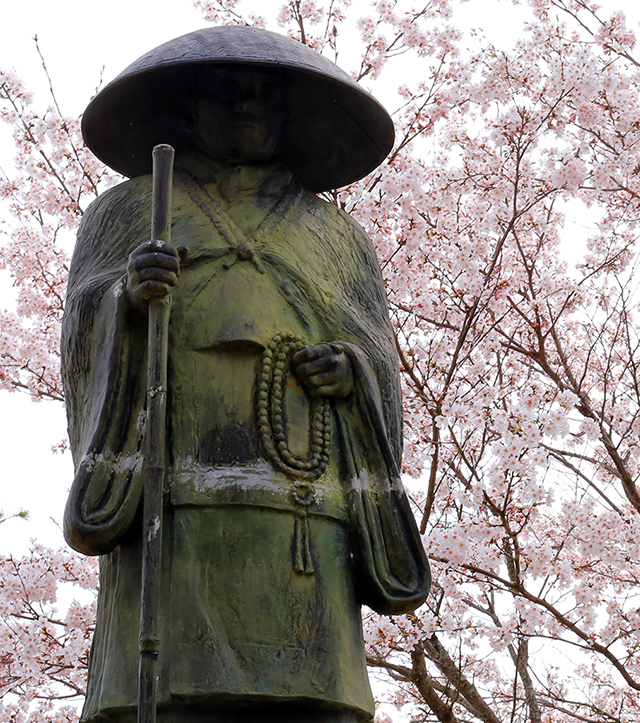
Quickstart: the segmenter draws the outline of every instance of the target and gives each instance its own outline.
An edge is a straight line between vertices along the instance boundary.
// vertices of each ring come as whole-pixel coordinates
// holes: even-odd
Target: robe
[[[158,708],[223,706],[235,702],[287,702],[346,710],[365,720],[373,716],[373,703],[367,677],[360,619],[362,603],[384,614],[408,613],[423,602],[429,589],[429,567],[399,475],[402,440],[398,366],[381,275],[370,240],[350,216],[307,192],[280,170],[239,169],[209,185],[180,170],[175,173],[172,210],[172,244],[189,248],[172,296],[168,362],[167,461],[162,557]],[[140,510],[145,412],[146,318],[127,303],[125,272],[128,254],[149,236],[152,180],[147,175],[124,183],[101,195],[84,214],[71,267],[61,349],[71,444],[76,471],[65,514],[65,534],[72,547],[86,554],[101,554],[100,594],[83,721],[115,720],[135,709],[140,585]],[[332,400],[328,424],[331,441],[326,470],[312,485],[312,495],[304,511],[294,502],[294,481],[270,462],[260,443],[255,407],[263,354],[271,339],[282,332],[308,343],[338,343],[350,360],[355,387],[345,400]],[[292,451],[305,455],[309,401],[290,372],[285,379],[286,425]]]

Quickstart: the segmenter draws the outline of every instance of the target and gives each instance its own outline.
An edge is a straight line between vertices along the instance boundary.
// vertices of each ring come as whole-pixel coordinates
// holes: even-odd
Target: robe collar
[[[245,196],[256,196],[265,197],[279,195],[290,183],[292,179],[292,174],[282,163],[278,162],[258,166],[236,165],[229,165],[216,162],[205,156],[196,152],[188,151],[179,155],[176,159],[176,166],[198,179],[206,187],[214,187],[225,200],[232,201]]]

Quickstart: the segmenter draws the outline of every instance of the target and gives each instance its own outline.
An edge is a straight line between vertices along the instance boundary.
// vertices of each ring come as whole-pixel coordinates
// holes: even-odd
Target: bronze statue
[[[72,263],[62,341],[63,372],[76,474],[64,518],[68,544],[85,554],[102,556],[97,620],[83,721],[135,721],[140,590],[140,507],[148,301],[171,293],[164,511],[162,546],[158,720],[163,722],[274,721],[346,722],[371,720],[373,703],[366,672],[360,616],[362,603],[388,615],[411,611],[424,601],[429,587],[428,565],[400,479],[401,405],[398,367],[381,275],[370,240],[349,216],[314,194],[362,178],[382,161],[394,142],[391,120],[381,106],[333,64],[297,42],[253,27],[214,27],[186,35],[145,54],[92,100],[83,119],[84,138],[100,159],[132,179],[101,194],[84,215]],[[156,143],[169,143],[176,148],[171,245],[150,239],[151,150]]]

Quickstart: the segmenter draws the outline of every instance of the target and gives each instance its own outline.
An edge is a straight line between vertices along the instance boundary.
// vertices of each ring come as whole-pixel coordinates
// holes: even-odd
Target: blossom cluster
[[[0,555],[0,720],[15,723],[60,723],[77,720],[77,707],[85,691],[87,659],[95,615],[96,566],[67,550],[54,550],[35,544],[29,555],[18,559]],[[74,599],[69,603],[64,600],[72,595]]]
[[[13,308],[0,310],[0,389],[25,389],[36,399],[45,398],[62,399],[58,356],[59,334],[68,270],[68,246],[86,205],[97,194],[99,185],[105,185],[109,176],[103,166],[82,144],[78,119],[63,117],[55,104],[39,114],[32,108],[33,99],[15,73],[0,71],[0,119],[12,127],[15,147],[15,172],[0,179],[0,207],[3,211],[3,220],[0,226],[0,269],[8,272],[12,281],[16,302]]]

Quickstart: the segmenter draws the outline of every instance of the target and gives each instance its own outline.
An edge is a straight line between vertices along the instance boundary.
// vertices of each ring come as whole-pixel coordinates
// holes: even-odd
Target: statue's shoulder
[[[83,225],[103,222],[116,216],[138,212],[146,211],[150,206],[152,194],[152,178],[149,174],[125,181],[104,191],[90,204],[83,216]]]
[[[309,239],[322,248],[321,256],[323,264],[330,268],[332,277],[336,280],[340,279],[345,288],[352,289],[356,286],[366,290],[365,295],[368,300],[376,298],[386,310],[386,298],[384,292],[382,276],[374,246],[365,230],[353,217],[335,205],[311,193],[305,192],[301,199],[301,222],[309,234]]]
[[[105,191],[91,203],[83,215],[78,231],[70,271],[70,287],[87,275],[118,264],[122,258],[126,258],[131,248],[149,237],[152,191],[151,176],[142,176],[119,184]]]
[[[332,203],[310,192],[305,191],[302,196],[300,207],[303,213],[307,215],[317,223],[330,231],[339,238],[366,251],[373,250],[372,244],[366,232],[358,222],[350,215]]]

